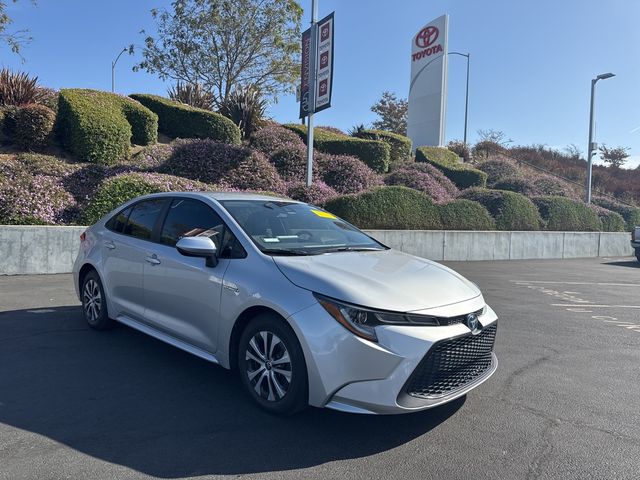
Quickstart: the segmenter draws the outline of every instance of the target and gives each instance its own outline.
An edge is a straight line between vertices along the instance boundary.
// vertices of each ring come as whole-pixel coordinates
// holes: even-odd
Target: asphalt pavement
[[[291,418],[272,417],[255,408],[243,394],[233,374],[123,326],[108,332],[94,332],[84,325],[69,275],[0,277],[0,479],[97,479],[245,477],[259,479],[381,479],[639,479],[640,471],[640,263],[627,259],[603,259],[448,263],[477,284],[500,317],[496,347],[500,364],[495,376],[462,399],[423,413],[397,416],[359,416],[312,408]]]

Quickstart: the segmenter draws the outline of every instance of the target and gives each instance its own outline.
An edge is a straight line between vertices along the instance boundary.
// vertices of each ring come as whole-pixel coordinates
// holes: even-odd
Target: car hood
[[[482,295],[477,286],[447,267],[428,260],[390,249],[381,251],[339,252],[318,255],[294,257],[274,256],[273,260],[282,273],[294,284],[305,289],[346,302],[381,310],[406,312],[444,306],[472,299]]]

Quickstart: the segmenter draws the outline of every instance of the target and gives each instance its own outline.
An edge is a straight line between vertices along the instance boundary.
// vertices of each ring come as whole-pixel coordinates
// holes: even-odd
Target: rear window
[[[149,240],[152,236],[154,227],[165,204],[165,199],[152,199],[139,202],[134,206],[130,214],[123,233],[140,239]]]

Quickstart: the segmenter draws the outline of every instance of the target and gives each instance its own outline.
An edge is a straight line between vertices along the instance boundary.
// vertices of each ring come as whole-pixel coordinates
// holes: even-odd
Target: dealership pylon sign
[[[428,23],[412,38],[411,65],[411,77],[408,101],[408,112],[407,135],[412,141],[414,148],[425,145],[438,146],[444,145],[445,131],[448,36],[448,15],[444,15]]]
[[[331,14],[319,21],[315,26],[308,29],[302,34],[302,51],[300,97],[300,118],[325,109],[331,107],[331,99],[333,75],[334,13]]]

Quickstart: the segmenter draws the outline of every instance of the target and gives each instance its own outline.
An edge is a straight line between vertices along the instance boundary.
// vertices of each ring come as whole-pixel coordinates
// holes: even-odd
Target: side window
[[[113,217],[107,222],[105,226],[110,230],[119,233],[123,233],[127,221],[133,207],[129,207],[119,213]]]
[[[179,239],[186,236],[206,236],[212,239],[219,250],[225,228],[223,222],[217,213],[200,201],[189,199],[174,199],[167,214],[161,233],[160,242],[166,245],[175,246]]]
[[[150,240],[152,236],[154,227],[160,213],[161,213],[165,203],[165,199],[153,199],[140,202],[134,205],[129,217],[123,233],[141,239]]]
[[[161,233],[160,240],[164,245],[175,246],[179,239],[186,236],[206,236],[212,239],[216,245],[220,258],[244,258],[246,253],[235,237],[226,226],[218,214],[211,208],[202,202],[191,199],[174,199],[167,214]]]

